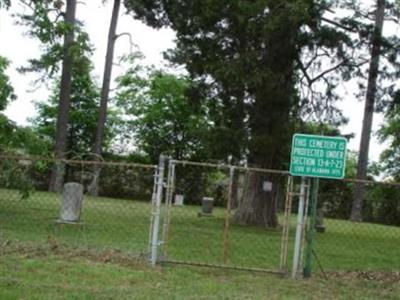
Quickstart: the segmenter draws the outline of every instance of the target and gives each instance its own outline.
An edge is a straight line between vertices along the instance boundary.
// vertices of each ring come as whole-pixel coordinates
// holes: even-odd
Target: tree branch
[[[333,71],[334,71],[344,65],[347,61],[348,60],[343,60],[343,61],[334,66],[333,67],[326,70],[321,73],[317,76],[313,78],[311,83],[313,83],[323,77],[327,74]]]
[[[300,59],[297,59],[297,61],[299,65],[300,69],[304,75],[304,77],[305,77],[307,81],[309,86],[313,85],[312,84],[312,81],[308,73],[307,74],[307,70],[304,66]]]
[[[349,31],[354,33],[358,32],[356,30],[350,27],[348,27],[337,22],[326,18],[324,17],[322,17],[321,20],[325,22],[340,28],[344,30]]]
[[[115,35],[114,39],[116,40],[121,37],[123,36],[127,36],[129,40],[130,46],[130,52],[132,55],[133,51],[133,47],[137,47],[137,44],[134,43],[132,37],[132,36],[129,32],[126,32],[122,33]]]

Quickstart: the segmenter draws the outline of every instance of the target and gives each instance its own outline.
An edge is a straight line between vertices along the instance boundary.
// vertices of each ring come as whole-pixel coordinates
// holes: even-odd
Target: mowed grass
[[[18,241],[40,246],[46,245],[51,241],[61,243],[65,248],[102,250],[113,249],[123,253],[139,255],[143,258],[147,256],[150,220],[150,202],[93,197],[85,197],[82,213],[82,223],[78,225],[57,224],[60,202],[60,195],[44,192],[36,192],[26,199],[22,199],[17,191],[2,189],[0,193],[0,241]],[[400,228],[366,223],[354,223],[341,220],[325,219],[326,233],[318,233],[315,245],[315,252],[321,262],[323,269],[329,271],[355,270],[368,271],[400,271],[400,253],[398,249],[400,242]],[[167,253],[165,259],[214,264],[224,264],[224,237],[225,209],[216,208],[213,217],[197,217],[200,207],[196,206],[185,206],[183,207],[172,207],[170,228],[166,245]],[[227,265],[278,270],[281,244],[281,228],[274,230],[268,230],[259,227],[231,225],[228,238]],[[289,267],[291,262],[296,217],[292,215],[289,243]],[[315,272],[320,270],[314,258],[313,268]]]
[[[277,276],[246,272],[230,271],[202,268],[180,267],[168,267],[152,269],[143,265],[107,263],[83,257],[68,257],[50,254],[44,257],[16,252],[12,254],[0,255],[0,299],[30,299],[34,300],[81,299],[229,299],[366,299],[400,299],[400,288],[399,277],[387,278],[387,280],[370,280],[349,274],[342,277],[333,276],[327,279],[317,276],[307,280],[293,280],[289,278],[284,279]]]
[[[148,203],[136,201],[119,200],[97,197],[85,197],[82,212],[81,223],[77,225],[63,224],[57,224],[60,206],[61,196],[57,194],[42,192],[36,192],[26,199],[22,199],[18,191],[2,189],[0,193],[0,235],[2,239],[6,239],[33,242],[40,244],[46,243],[49,238],[56,239],[60,242],[73,247],[83,247],[103,249],[114,248],[123,251],[138,253],[147,250],[150,219],[150,207]]]

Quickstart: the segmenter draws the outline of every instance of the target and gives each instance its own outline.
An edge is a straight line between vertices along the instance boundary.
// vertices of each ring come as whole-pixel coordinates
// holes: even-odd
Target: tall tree
[[[385,12],[385,0],[377,0],[376,4],[375,21],[374,30],[371,41],[371,55],[368,76],[368,81],[363,120],[359,153],[357,169],[357,179],[364,180],[366,179],[368,163],[368,159],[371,133],[372,127],[376,93],[377,89],[377,79],[379,71],[379,63],[381,54],[382,40],[382,30],[384,22]],[[364,195],[365,185],[362,183],[356,183],[354,191],[351,215],[351,220],[356,221],[362,221],[362,206]]]
[[[80,49],[74,38],[75,32],[80,29],[75,19],[76,5],[76,0],[67,0],[64,12],[64,1],[55,0],[31,1],[20,1],[28,8],[23,14],[19,14],[18,22],[26,26],[30,36],[38,39],[42,44],[43,52],[39,58],[28,59],[29,64],[19,69],[23,72],[38,72],[42,75],[36,83],[42,84],[58,75],[61,62],[61,76],[57,127],[57,133],[54,150],[55,156],[58,160],[52,171],[49,189],[53,191],[58,191],[62,189],[64,168],[62,161],[67,150],[67,133],[68,119],[70,104],[71,78],[73,57],[81,55]]]
[[[349,44],[346,34],[338,34],[337,30],[322,25],[321,16],[329,7],[330,1],[294,0],[246,1],[222,1],[218,0],[198,1],[169,1],[125,0],[125,6],[136,13],[136,17],[155,27],[169,26],[177,32],[177,49],[168,52],[168,58],[174,62],[186,65],[191,76],[209,86],[210,91],[217,94],[229,112],[241,111],[244,113],[232,115],[243,119],[236,123],[249,136],[242,141],[249,141],[243,150],[250,165],[261,167],[278,169],[283,168],[288,157],[288,146],[292,129],[292,118],[296,115],[295,108],[303,105],[297,89],[300,68],[306,73],[310,84],[324,78],[325,72],[314,78],[309,77],[308,68],[314,61],[302,67],[300,63],[303,49],[310,48],[325,47],[329,49],[322,55],[318,53],[317,57],[331,53],[329,57],[335,57],[339,52],[339,48]],[[250,173],[247,182],[244,199],[236,211],[234,219],[237,223],[264,225],[273,227],[277,226],[277,196],[281,187],[279,178],[264,176],[257,173]],[[262,191],[263,180],[273,181],[273,190],[270,194]],[[331,70],[341,69],[343,63]]]
[[[67,129],[68,151],[65,158],[80,157],[87,154],[90,151],[94,141],[96,129],[98,112],[99,90],[91,76],[92,65],[88,57],[82,57],[74,61],[71,85],[71,96],[69,116],[69,125]],[[50,142],[54,145],[56,134],[56,127],[60,89],[60,81],[56,80],[49,100],[36,103],[37,114],[35,118],[31,119],[32,126],[37,134]]]
[[[63,56],[62,71],[60,87],[60,97],[58,109],[58,113],[56,130],[55,149],[55,158],[58,160],[55,164],[52,170],[49,189],[51,191],[61,191],[63,184],[65,168],[64,164],[61,160],[65,158],[67,147],[68,123],[70,106],[71,88],[71,83],[74,53],[73,55],[74,36],[76,5],[76,0],[67,0],[65,19],[65,23],[68,29],[64,36],[64,45]]]
[[[119,0],[114,0],[114,1],[111,19],[108,36],[107,50],[106,54],[101,94],[99,114],[98,118],[96,136],[94,144],[92,151],[96,159],[100,158],[102,154],[102,147],[104,135],[107,113],[108,102],[109,98],[110,86],[113,62],[114,54],[114,48],[117,37],[116,32],[121,1]],[[98,182],[101,170],[99,166],[95,166],[93,172],[93,179],[91,183],[89,188],[89,192],[93,195],[98,195]]]

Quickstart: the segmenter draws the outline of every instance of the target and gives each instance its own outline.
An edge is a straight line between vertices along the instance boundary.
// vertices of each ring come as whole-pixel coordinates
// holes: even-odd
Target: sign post
[[[319,178],[314,178],[312,183],[311,200],[309,204],[309,210],[310,214],[308,230],[306,234],[306,239],[307,245],[305,252],[305,261],[304,265],[303,274],[304,278],[308,278],[311,277],[311,264],[312,260],[313,244],[315,239],[316,231],[315,224],[316,226],[316,221],[317,203],[319,183]]]
[[[292,278],[296,278],[297,276],[301,261],[300,262],[301,256],[301,244],[303,230],[305,219],[305,208],[306,198],[308,194],[307,190],[310,188],[307,185],[307,181],[305,177],[301,177],[301,184],[299,198],[298,212],[296,228],[295,243],[294,254],[293,259]]]
[[[299,134],[295,134],[292,141],[292,145],[290,169],[291,176],[299,176],[303,177],[302,182],[304,181],[304,177],[313,177],[312,184],[311,201],[306,201],[300,198],[299,206],[304,205],[305,202],[309,202],[309,227],[306,236],[307,247],[305,253],[305,263],[303,271],[304,277],[311,277],[312,248],[315,235],[315,224],[319,182],[319,178],[340,179],[344,179],[347,145],[347,140],[342,137],[332,137],[313,135]],[[299,258],[301,255],[301,243],[305,222],[301,222],[303,226],[297,226],[295,244],[293,272],[293,277],[296,277],[300,263]],[[299,207],[299,211],[298,219],[301,220],[304,209]],[[304,193],[302,188],[301,195]]]

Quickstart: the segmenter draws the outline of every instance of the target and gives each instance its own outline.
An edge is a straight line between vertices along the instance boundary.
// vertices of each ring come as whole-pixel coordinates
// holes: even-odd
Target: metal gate
[[[151,255],[150,259],[152,263],[173,264],[180,264],[259,271],[283,274],[287,274],[292,259],[287,254],[292,251],[295,238],[294,230],[297,221],[291,216],[293,195],[303,199],[308,188],[304,185],[300,192],[294,192],[293,178],[287,172],[282,171],[217,164],[172,160],[161,157],[153,198],[153,202],[150,243]],[[271,230],[261,226],[253,226],[239,225],[232,221],[235,217],[248,174],[253,172],[268,177],[274,176],[279,179],[281,194],[276,197],[281,200],[276,205],[279,226]],[[305,225],[306,208],[307,203],[300,201],[299,209],[302,217],[297,220],[299,233],[304,233]],[[202,211],[203,198],[210,201],[210,193],[214,196],[213,201],[214,207],[211,215]],[[270,187],[268,182],[262,182],[266,193]],[[295,269],[298,270],[301,262],[298,256]],[[304,240],[304,234],[300,234],[297,238]]]

